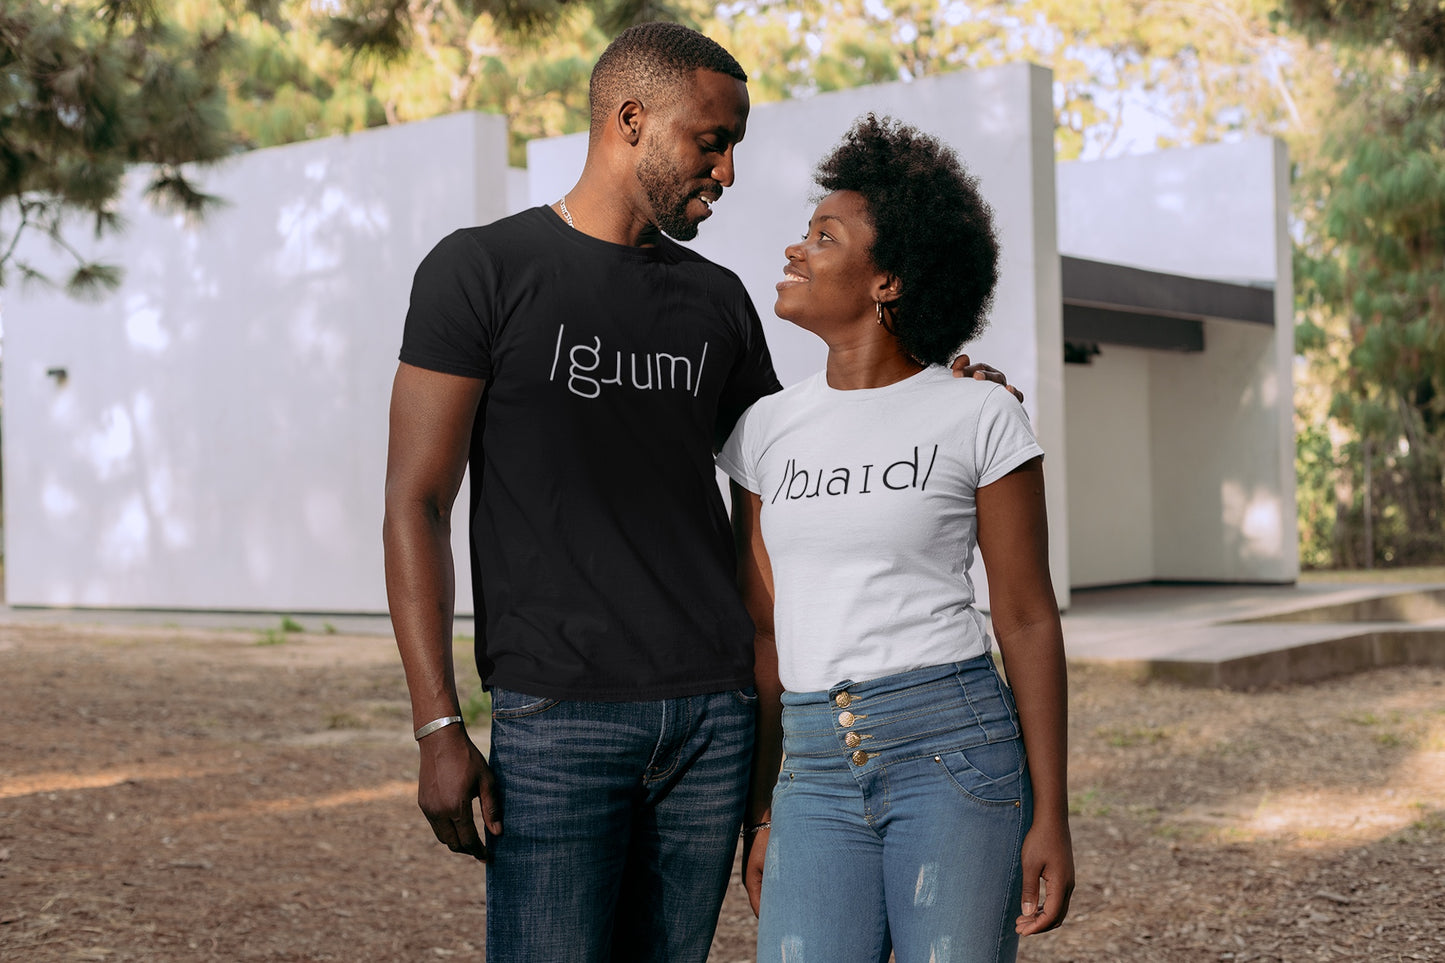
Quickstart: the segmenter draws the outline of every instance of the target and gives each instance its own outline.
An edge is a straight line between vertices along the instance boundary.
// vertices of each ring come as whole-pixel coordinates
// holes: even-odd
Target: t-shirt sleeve
[[[756,404],[749,408],[738,418],[730,435],[717,456],[716,463],[721,470],[745,489],[756,494],[761,492],[756,451],[758,447],[757,439],[760,429],[761,418]]]
[[[1038,445],[1022,405],[1003,386],[995,386],[984,399],[975,438],[975,455],[978,472],[977,486],[982,487],[996,481],[1030,459],[1043,454],[1043,449]]]
[[[399,358],[404,363],[444,373],[476,378],[490,378],[492,373],[491,347],[495,328],[495,274],[482,246],[464,231],[458,231],[441,240],[423,260],[415,273]]]
[[[743,348],[730,371],[719,402],[715,435],[715,450],[719,450],[724,439],[728,438],[742,413],[761,398],[781,390],[781,385],[776,375],[764,334],[762,323],[746,291],[739,282],[738,288],[742,326]]]

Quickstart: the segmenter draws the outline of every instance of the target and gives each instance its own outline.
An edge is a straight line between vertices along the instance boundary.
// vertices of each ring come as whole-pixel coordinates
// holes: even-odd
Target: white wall
[[[248,154],[202,176],[203,185],[234,203],[192,232],[128,199],[129,232],[94,253],[127,265],[125,287],[100,305],[81,304],[54,293],[7,298],[6,446],[9,599],[13,604],[383,611],[379,536],[386,403],[412,271],[424,252],[447,232],[560,196],[581,168],[585,136],[531,144],[528,183],[505,167],[505,132],[496,118],[468,114]],[[742,274],[767,321],[781,376],[790,382],[822,365],[822,343],[771,318],[772,287],[783,266],[782,248],[807,224],[813,166],[855,118],[871,108],[921,125],[957,147],[998,212],[1005,260],[992,328],[970,350],[1007,371],[1029,396],[1028,407],[1049,459],[1055,581],[1067,601],[1067,522],[1049,73],[1038,67],[1014,66],[755,107],[739,158],[740,178],[705,229],[697,247]],[[459,608],[466,610],[467,554],[457,525]],[[42,374],[52,364],[70,368],[61,386]]]
[[[380,538],[387,403],[413,269],[425,252],[452,228],[499,217],[505,209],[505,126],[500,119],[469,114],[246,154],[201,176],[204,187],[230,203],[195,230],[154,212],[132,192],[123,206],[129,230],[94,250],[96,256],[126,266],[121,291],[95,305],[36,289],[5,293],[4,445],[7,597],[10,604],[332,611],[385,611]],[[466,586],[466,542],[458,537],[459,584]],[[44,373],[53,365],[68,369],[64,384]]]
[[[123,289],[96,305],[33,289],[5,291],[4,444],[7,594],[11,604],[383,612],[380,530],[387,402],[412,273],[423,254],[447,232],[560,196],[581,168],[583,137],[533,143],[529,181],[506,167],[506,135],[499,118],[465,114],[248,154],[201,175],[204,186],[232,204],[192,230],[128,197],[129,231],[93,252],[127,267]],[[760,308],[783,380],[791,382],[822,365],[822,344],[770,316],[783,248],[807,223],[812,167],[857,116],[871,109],[918,124],[958,148],[998,213],[1005,261],[992,326],[969,351],[1007,371],[1020,387],[1048,458],[1053,574],[1065,605],[1068,585],[1131,577],[1151,565],[1154,577],[1288,579],[1295,574],[1290,406],[1287,169],[1282,148],[1269,140],[1064,167],[1059,173],[1056,211],[1050,74],[1037,67],[1013,65],[755,107],[738,159],[739,177],[696,243],[702,252],[739,272]],[[1067,253],[1229,279],[1273,280],[1282,324],[1275,329],[1210,323],[1202,355],[1140,357],[1107,347],[1095,370],[1069,371],[1065,421],[1058,249]],[[470,611],[464,523],[454,533],[460,610]],[[66,367],[63,384],[44,372]]]
[[[1151,579],[1291,582],[1298,576],[1292,410],[1293,301],[1291,251],[1286,222],[1289,201],[1288,160],[1282,144],[1270,137],[1100,161],[1063,164],[1057,169],[1060,253],[1184,275],[1273,287],[1276,322],[1273,326],[1206,320],[1203,353],[1149,352],[1147,409],[1151,496],[1130,510],[1126,524],[1153,544]],[[1096,379],[1092,373],[1070,371],[1070,478],[1103,479],[1127,434],[1138,430],[1139,415],[1120,421],[1120,413],[1075,408],[1074,387]],[[1080,566],[1074,585],[1098,584],[1106,573],[1123,570],[1111,551],[1091,562],[1083,559],[1093,548],[1077,541],[1082,533],[1076,526],[1071,555]],[[1105,344],[1091,367],[1104,372],[1121,349]],[[1071,505],[1078,505],[1087,494],[1072,491]],[[1078,431],[1095,443],[1080,445]],[[1133,551],[1135,569],[1144,556]]]
[[[1281,390],[1276,362],[1275,330],[1260,326],[1217,323],[1206,325],[1206,351],[1198,354],[1156,353],[1151,365],[1151,446],[1154,484],[1153,517],[1156,579],[1239,581],[1243,580],[1292,581],[1298,574],[1296,529],[1291,460],[1289,478],[1282,477],[1276,422],[1288,410],[1290,394]]]
[[[1069,365],[1065,367],[1066,417],[1070,460],[1068,493],[1070,570],[1074,588],[1146,581],[1155,578],[1154,509],[1150,376],[1152,351],[1107,346],[1089,365]]]
[[[1062,163],[1057,166],[1059,251],[1065,254],[1188,276],[1271,284],[1279,277],[1276,202],[1288,196],[1275,181],[1276,163],[1282,155],[1283,145],[1269,137],[1253,137],[1234,143],[1205,145],[1102,160]]]
[[[753,105],[744,142],[736,150],[736,183],[725,195],[691,247],[740,274],[762,317],[780,379],[788,385],[820,369],[827,352],[820,339],[773,317],[774,287],[785,263],[783,248],[804,232],[812,209],[812,170],[857,117],[873,110],[916,125],[950,144],[980,181],[982,192],[996,210],[1004,261],[990,328],[968,349],[972,356],[1001,368],[1024,390],[1032,422],[1046,451],[1053,575],[1063,605],[1068,602],[1067,500],[1059,280],[1055,225],[1051,74],[1041,67],[1016,65],[825,94],[806,99]],[[574,184],[585,157],[586,135],[530,142],[528,149],[532,204],[551,203]]]

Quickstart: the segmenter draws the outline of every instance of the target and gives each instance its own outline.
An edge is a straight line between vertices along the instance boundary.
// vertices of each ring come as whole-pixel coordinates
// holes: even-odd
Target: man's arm
[[[414,728],[459,713],[452,653],[455,577],[450,538],[452,510],[466,468],[472,429],[485,381],[440,373],[401,363],[395,377],[391,402],[383,532],[386,584],[390,612],[410,696]],[[502,833],[501,811],[488,766],[460,723],[437,730],[419,740],[420,760],[418,802],[438,839],[454,851],[485,860],[490,856],[477,830],[471,800],[480,799],[484,823],[493,836]]]
[[[1022,845],[1022,915],[1016,923],[1016,931],[1023,936],[1056,928],[1065,917],[1076,880],[1067,812],[1067,684],[1061,624],[1048,566],[1048,541],[1041,456],[1032,458],[1002,478],[977,490],[978,543],[988,577],[992,621],[1018,711],[1034,796],[1034,819]],[[1047,891],[1041,903],[1039,895],[1041,879]]]
[[[755,683],[759,698],[758,722],[749,796],[745,812],[743,848],[743,880],[755,916],[760,912],[763,869],[769,832],[768,828],[754,828],[770,821],[772,791],[777,781],[782,759],[781,693],[774,627],[774,590],[770,560],[763,542],[760,523],[761,497],[740,487],[735,480],[731,485],[733,509],[732,513],[738,561],[738,579],[741,595],[755,625]]]

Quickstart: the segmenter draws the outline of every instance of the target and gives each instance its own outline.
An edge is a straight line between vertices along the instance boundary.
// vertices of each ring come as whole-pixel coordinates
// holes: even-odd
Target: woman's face
[[[887,286],[888,278],[874,266],[870,252],[876,235],[867,205],[861,193],[843,190],[828,195],[816,207],[804,239],[785,248],[787,260],[782,281],[777,283],[776,315],[829,340],[829,334],[839,334],[862,322],[872,324],[877,320],[875,303]]]

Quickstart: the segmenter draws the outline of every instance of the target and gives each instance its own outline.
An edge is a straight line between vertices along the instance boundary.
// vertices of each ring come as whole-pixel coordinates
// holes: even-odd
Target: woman
[[[745,882],[759,921],[758,961],[942,961],[1014,960],[1019,936],[1054,928],[1063,920],[1075,880],[1066,805],[1066,684],[1060,620],[1049,576],[1041,452],[1019,403],[997,383],[952,378],[945,364],[984,324],[996,281],[998,252],[990,210],[950,148],[912,128],[870,115],[857,122],[816,173],[824,195],[801,242],[788,246],[776,314],[820,336],[829,348],[825,372],[755,404],[742,418],[718,460],[732,478],[742,586],[757,626],[757,677],[763,708],[745,838]],[[989,572],[992,620],[1011,688],[1000,681],[967,572],[976,543]]]

